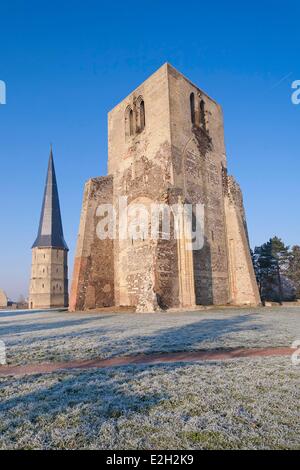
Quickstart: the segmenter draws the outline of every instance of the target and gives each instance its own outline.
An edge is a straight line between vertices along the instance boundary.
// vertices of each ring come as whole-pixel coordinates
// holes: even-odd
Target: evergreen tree
[[[275,236],[270,240],[272,248],[272,255],[275,261],[275,268],[277,280],[278,290],[278,299],[280,303],[282,303],[283,297],[282,279],[282,275],[286,273],[289,265],[289,259],[290,255],[288,246],[285,246],[282,240]]]
[[[259,290],[262,301],[268,300],[268,287],[272,278],[273,278],[275,271],[275,261],[272,255],[272,247],[270,241],[260,246],[255,247],[254,254],[254,268],[255,270],[259,288]]]
[[[281,239],[275,236],[270,241],[272,248],[272,255],[277,262],[279,266],[280,270],[280,273],[283,274],[288,269],[290,256],[289,247],[285,245]]]
[[[289,279],[293,282],[296,288],[296,294],[297,298],[300,298],[300,246],[296,245],[292,249],[290,253],[289,264],[287,271],[287,275]]]
[[[281,239],[275,236],[266,243],[259,247],[254,248],[253,261],[262,301],[269,300],[275,300],[281,303],[283,299],[282,279],[281,276],[288,270],[290,254],[289,253],[289,247],[285,246]],[[276,291],[274,291],[274,286],[276,286]]]

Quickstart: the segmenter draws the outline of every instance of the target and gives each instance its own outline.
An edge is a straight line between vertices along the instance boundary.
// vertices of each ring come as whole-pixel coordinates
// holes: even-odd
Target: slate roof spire
[[[38,233],[37,237],[32,247],[33,248],[37,247],[42,248],[48,247],[53,248],[59,248],[67,250],[69,249],[64,239],[62,223],[59,200],[56,177],[53,158],[52,145],[51,145],[45,189]]]

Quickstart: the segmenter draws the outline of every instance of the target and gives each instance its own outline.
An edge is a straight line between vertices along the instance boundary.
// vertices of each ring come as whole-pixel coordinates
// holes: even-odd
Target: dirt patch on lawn
[[[30,375],[55,372],[60,370],[77,369],[104,368],[115,367],[127,365],[160,364],[166,363],[185,362],[214,361],[226,360],[239,358],[256,357],[285,356],[290,356],[293,351],[290,347],[279,347],[277,348],[251,348],[253,349],[238,348],[230,350],[215,350],[188,352],[181,352],[159,353],[148,355],[143,354],[132,356],[115,357],[106,359],[102,359],[98,358],[90,360],[77,360],[65,362],[60,362],[33,364],[15,366],[11,365],[5,366],[0,366],[0,376],[11,376]]]

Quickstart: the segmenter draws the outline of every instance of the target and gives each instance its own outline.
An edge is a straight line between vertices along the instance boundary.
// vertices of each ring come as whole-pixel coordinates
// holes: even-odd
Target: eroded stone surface
[[[85,188],[71,294],[71,310],[77,310],[115,305],[125,305],[137,307],[139,311],[154,311],[162,309],[200,305],[242,304],[257,305],[260,301],[250,256],[246,223],[241,192],[233,177],[227,177],[222,110],[220,106],[170,65],[165,64],[108,114],[108,176],[89,180]],[[204,205],[204,247],[191,252],[183,248],[184,244],[171,235],[170,240],[150,239],[98,240],[96,234],[97,220],[97,205],[112,202],[118,208],[119,197],[127,197],[129,204],[140,203],[147,207],[154,203],[177,204],[178,202]],[[191,115],[191,94],[193,94],[195,110],[193,119]],[[144,102],[145,122],[141,121],[141,106]]]

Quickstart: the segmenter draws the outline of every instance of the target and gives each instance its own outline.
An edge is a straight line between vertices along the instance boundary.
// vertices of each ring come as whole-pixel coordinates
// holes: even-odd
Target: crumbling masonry
[[[227,176],[222,111],[220,106],[170,65],[165,64],[108,114],[108,135],[109,143],[108,170],[109,176],[94,178],[88,181],[85,186],[70,300],[70,311],[82,310],[106,306],[134,306],[139,311],[151,311],[178,307],[189,308],[198,305],[258,305],[260,300],[251,260],[241,190],[232,177]],[[97,206],[110,203],[117,207],[119,196],[126,196],[129,203],[142,203],[147,207],[154,203],[176,204],[179,200],[191,204],[204,204],[204,246],[199,250],[187,251],[183,242],[175,238],[135,240],[99,239],[96,232],[98,221]]]

